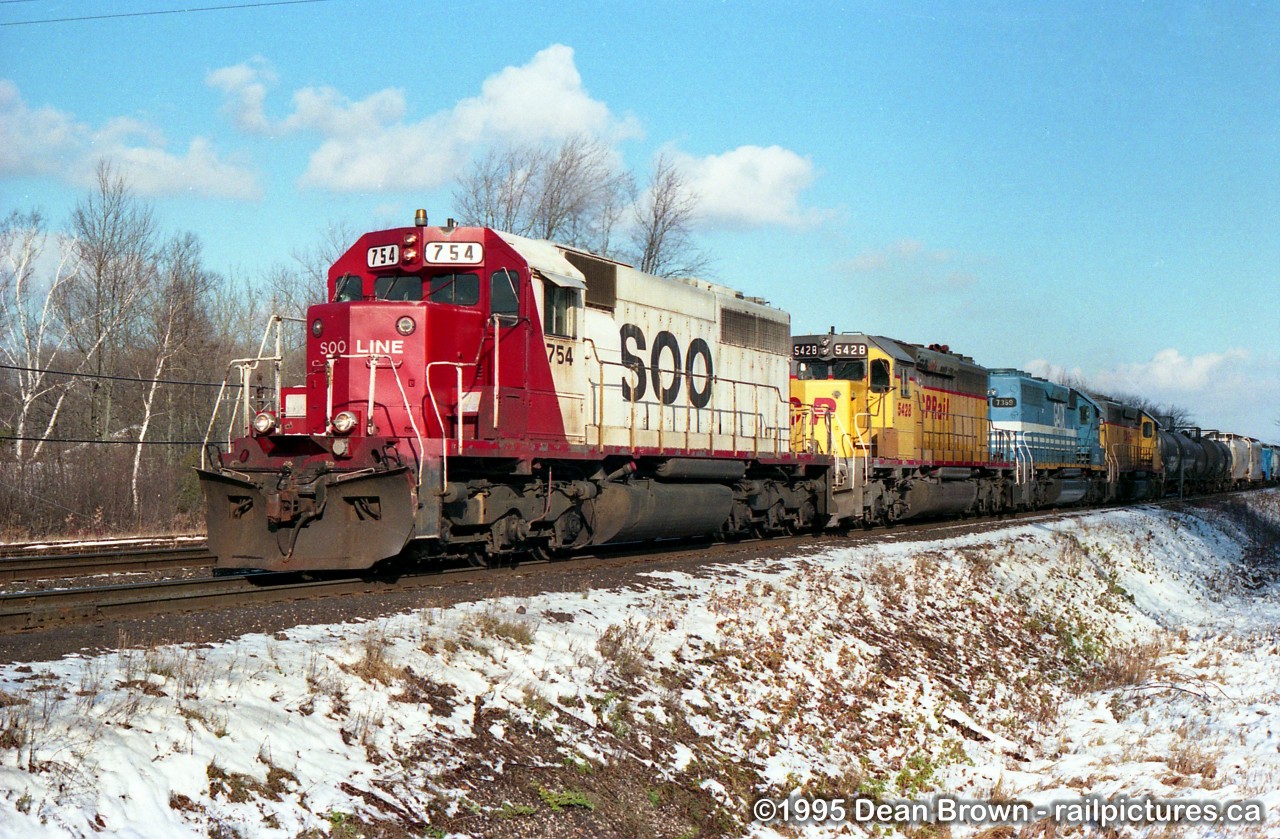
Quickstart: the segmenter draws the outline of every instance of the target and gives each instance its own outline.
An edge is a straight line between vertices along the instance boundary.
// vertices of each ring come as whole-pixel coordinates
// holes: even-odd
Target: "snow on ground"
[[[0,668],[0,839],[51,836],[439,836],[448,835],[714,836],[870,835],[893,827],[859,824],[788,825],[752,823],[751,805],[759,796],[871,796],[889,801],[945,793],[971,799],[1077,800],[1083,795],[1260,801],[1272,820],[1250,828],[1184,827],[1188,834],[1280,836],[1280,491],[1178,512],[1141,508],[1014,525],[992,532],[933,541],[818,550],[686,573],[649,573],[627,588],[488,600],[363,623],[300,627],[274,636],[248,635],[220,645],[160,647]],[[1165,835],[1165,825],[1120,832]]]

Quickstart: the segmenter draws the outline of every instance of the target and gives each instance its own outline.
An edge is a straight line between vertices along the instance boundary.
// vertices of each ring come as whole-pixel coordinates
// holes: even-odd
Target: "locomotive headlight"
[[[260,412],[254,417],[253,424],[254,429],[258,434],[263,435],[270,433],[275,428],[276,420],[272,414],[265,412]]]
[[[311,334],[318,339],[322,334],[323,330],[323,324],[321,319],[317,318],[311,324]]]
[[[416,259],[418,255],[416,250],[412,248],[407,248],[403,250],[402,262],[407,263],[411,263]]]
[[[333,419],[332,424],[334,432],[341,434],[348,434],[357,426],[357,417],[353,412],[347,411],[339,412]]]
[[[396,321],[396,329],[398,333],[404,336],[408,336],[414,332],[416,327],[415,321],[410,316],[403,316]]]

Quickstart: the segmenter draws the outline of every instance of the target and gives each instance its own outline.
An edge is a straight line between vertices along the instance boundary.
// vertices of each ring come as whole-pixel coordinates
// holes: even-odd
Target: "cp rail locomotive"
[[[365,569],[391,557],[465,556],[475,564],[500,563],[525,554],[548,556],[591,545],[693,536],[739,537],[1055,505],[1157,497],[1174,488],[1204,490],[1273,479],[1280,455],[1247,437],[1160,428],[1155,417],[1011,370],[989,370],[943,346],[924,347],[865,334],[791,336],[789,315],[759,299],[704,280],[659,278],[591,253],[481,227],[430,226],[420,210],[413,226],[366,233],[329,269],[327,301],[308,308],[302,381],[286,384],[278,316],[256,357],[232,361],[197,471],[205,494],[209,546],[219,570]],[[223,417],[227,434],[210,441]]]

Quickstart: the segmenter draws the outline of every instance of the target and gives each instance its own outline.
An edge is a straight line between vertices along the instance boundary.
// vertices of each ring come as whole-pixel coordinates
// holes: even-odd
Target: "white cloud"
[[[206,84],[223,91],[228,97],[222,109],[237,126],[244,130],[256,133],[267,133],[270,129],[264,108],[267,89],[277,78],[264,57],[256,56],[246,62],[212,71],[206,75]]]
[[[616,118],[604,103],[591,98],[583,88],[582,79],[575,65],[573,48],[556,44],[541,51],[526,65],[506,68],[485,80],[480,96],[462,101],[453,109],[450,119],[459,138],[466,141],[483,141],[495,136],[520,141],[536,141],[563,138],[577,134],[587,134],[608,141],[614,141],[639,134],[639,125],[633,117]]]
[[[813,164],[809,159],[779,146],[761,147],[747,144],[721,154],[698,158],[677,154],[676,161],[688,178],[690,188],[699,197],[698,214],[705,223],[734,227],[749,227],[769,225],[798,226],[820,220],[822,213],[800,207],[800,194],[813,183],[815,175]]]
[[[138,146],[121,146],[103,151],[103,155],[117,164],[129,183],[139,194],[156,196],[177,194],[185,192],[204,196],[240,199],[251,199],[259,197],[261,192],[254,175],[246,169],[219,159],[210,142],[203,138],[197,137],[192,139],[185,153],[177,155],[158,147]]]
[[[415,122],[405,121],[408,105],[404,90],[389,87],[356,101],[329,87],[306,87],[293,93],[293,113],[274,123],[262,111],[263,95],[272,74],[258,59],[210,72],[205,82],[228,96],[224,109],[240,127],[257,132],[313,132],[323,137],[300,180],[305,185],[338,191],[372,191],[412,188],[435,188],[450,182],[478,146],[499,142],[534,143],[585,134],[611,142],[640,133],[635,118],[614,116],[606,104],[591,97],[585,90],[570,47],[555,44],[537,53],[527,64],[507,67],[484,80],[479,94]]]
[[[1250,352],[1243,349],[1229,349],[1224,352],[1187,357],[1173,347],[1157,352],[1150,361],[1124,364],[1096,374],[1094,380],[1099,388],[1105,391],[1139,393],[1149,390],[1175,395],[1196,393],[1209,389],[1224,389],[1233,388],[1248,382]]]
[[[940,291],[957,291],[971,288],[979,283],[978,275],[965,264],[976,261],[963,259],[952,250],[933,250],[917,239],[903,238],[884,247],[867,249],[840,265],[839,269],[860,275],[875,274],[880,280],[909,286],[917,290]]]
[[[1192,356],[1185,355],[1176,348],[1165,348],[1154,354],[1150,360],[1122,363],[1103,369],[1087,371],[1077,367],[1068,371],[1043,360],[1032,361],[1025,367],[1031,374],[1053,378],[1065,372],[1088,381],[1092,388],[1102,393],[1139,396],[1159,404],[1170,404],[1188,408],[1202,426],[1260,437],[1269,440],[1280,438],[1280,429],[1275,424],[1280,412],[1280,357],[1256,354],[1248,349],[1234,348]]]
[[[65,164],[65,157],[85,142],[89,131],[86,127],[75,122],[71,116],[50,107],[30,109],[23,100],[16,85],[7,80],[0,79],[0,175],[56,174]]]
[[[163,133],[156,127],[130,117],[115,117],[96,129],[76,121],[72,115],[47,106],[34,109],[27,106],[15,84],[0,79],[0,176],[53,175],[78,186],[92,186],[95,163],[104,158],[114,162],[136,192],[147,197],[187,193],[234,198],[256,198],[261,192],[251,171],[221,159],[206,138],[194,137],[183,154],[168,151]]]
[[[308,130],[335,137],[358,137],[370,132],[386,130],[402,119],[406,111],[405,95],[401,89],[385,89],[355,103],[331,87],[299,89],[293,96],[295,112],[281,123],[281,129],[287,131]]]

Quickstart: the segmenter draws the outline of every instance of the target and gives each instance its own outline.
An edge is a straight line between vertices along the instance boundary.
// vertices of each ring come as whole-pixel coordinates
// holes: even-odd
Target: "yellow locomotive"
[[[837,464],[834,493],[839,518],[866,523],[928,515],[994,511],[1004,505],[1004,464],[991,458],[987,369],[943,346],[922,347],[880,336],[832,332],[826,335],[794,337],[791,399],[793,408],[792,445],[794,451],[834,456]]]

